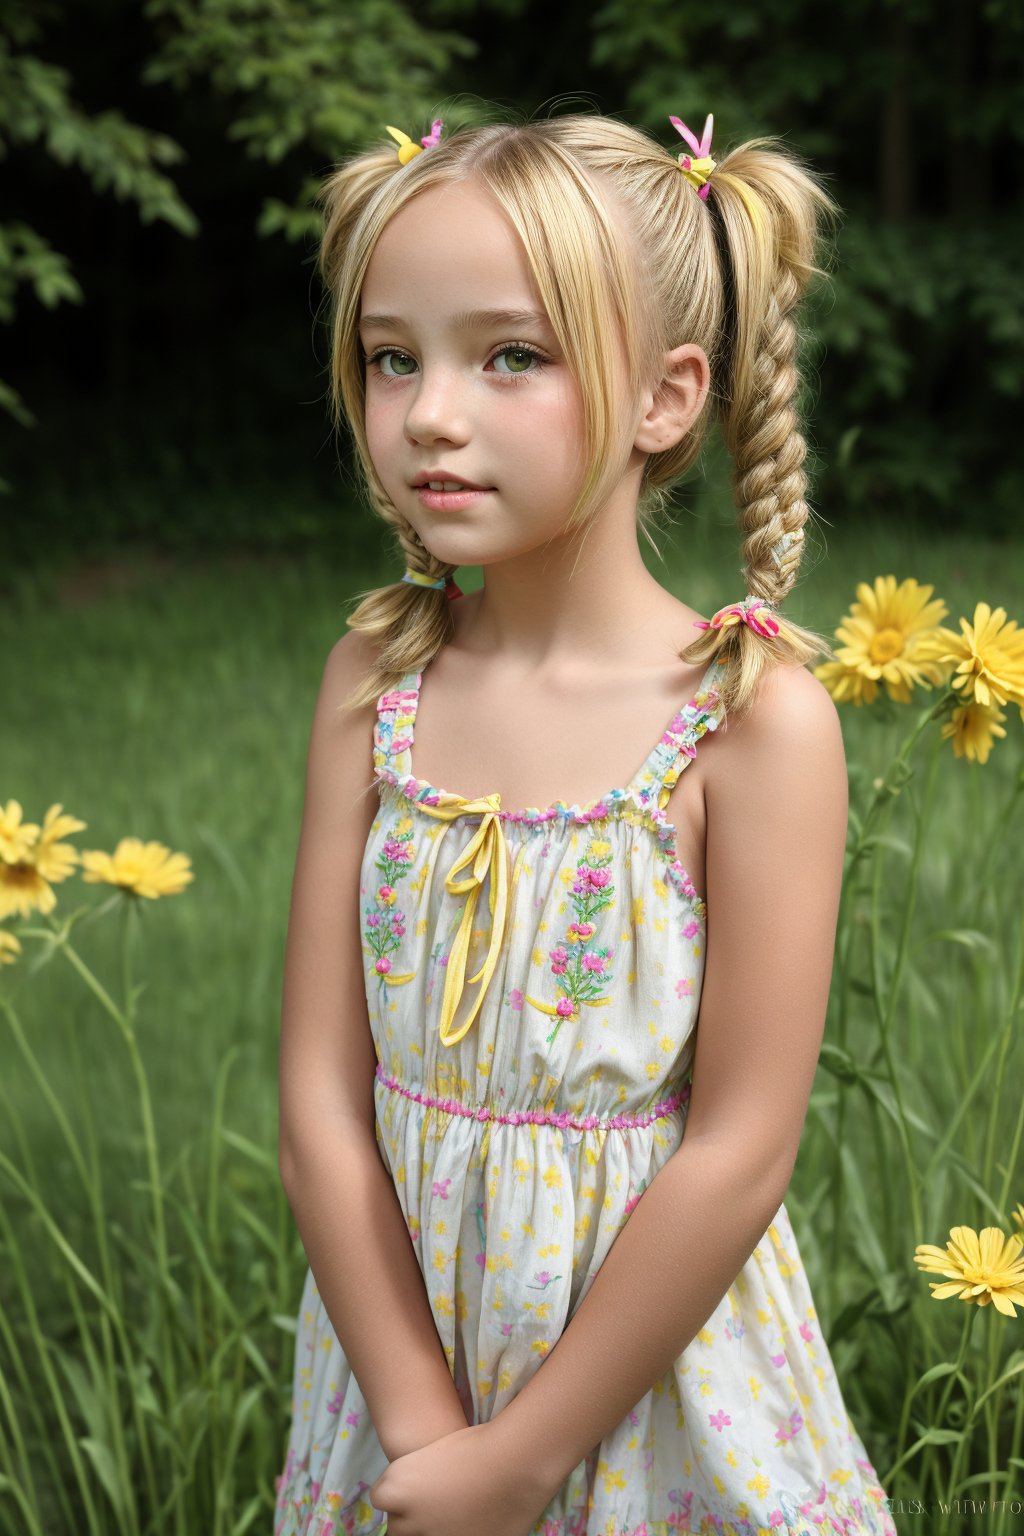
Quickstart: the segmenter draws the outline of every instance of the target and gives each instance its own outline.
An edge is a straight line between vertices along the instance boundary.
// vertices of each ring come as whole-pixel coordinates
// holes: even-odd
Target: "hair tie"
[[[391,126],[386,126],[386,131],[399,143],[398,156],[400,162],[403,166],[424,150],[437,144],[440,140],[443,119],[438,118],[433,121],[430,133],[422,137],[418,145],[401,130]]]
[[[710,155],[713,126],[713,114],[708,114],[701,137],[699,141],[678,116],[670,115],[668,120],[686,140],[697,158],[683,152],[678,155],[679,169],[689,182],[698,189],[698,196],[706,202],[709,189],[708,180],[717,163]]]
[[[432,589],[444,590],[449,599],[453,599],[463,596],[462,591],[451,574],[446,578],[433,579],[423,573],[407,568],[401,579],[402,582]]]
[[[759,597],[748,595],[739,601],[725,606],[717,611],[710,621],[694,621],[694,626],[704,630],[713,628],[721,630],[744,623],[755,632],[769,639],[779,636],[781,627],[779,621],[773,616],[770,603]]]

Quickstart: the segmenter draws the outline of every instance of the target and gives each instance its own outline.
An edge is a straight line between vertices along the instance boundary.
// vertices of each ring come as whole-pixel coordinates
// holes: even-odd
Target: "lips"
[[[419,488],[427,485],[432,482],[456,487],[461,490],[469,490],[482,491],[492,488],[479,484],[470,482],[455,474],[438,472],[424,472],[417,476],[413,483],[414,488]]]

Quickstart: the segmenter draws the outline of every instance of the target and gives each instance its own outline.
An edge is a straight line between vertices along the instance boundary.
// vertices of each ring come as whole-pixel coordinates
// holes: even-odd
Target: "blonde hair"
[[[584,529],[605,504],[628,462],[644,390],[664,378],[664,352],[694,342],[708,354],[711,384],[704,409],[676,446],[648,456],[642,472],[637,517],[646,538],[672,487],[698,459],[710,419],[719,419],[732,464],[732,494],[738,510],[746,591],[779,608],[796,580],[808,508],[803,463],[807,450],[794,402],[799,388],[797,306],[815,273],[822,222],[840,210],[801,158],[774,138],[751,138],[716,161],[706,203],[681,173],[675,154],[640,129],[600,115],[575,114],[537,121],[490,123],[454,131],[402,166],[393,145],[355,154],[335,168],[317,194],[326,216],[318,263],[332,302],[330,390],[335,428],[348,420],[370,504],[395,533],[407,567],[436,580],[455,568],[433,558],[384,490],[370,459],[364,425],[364,372],[357,328],[361,291],[374,246],[391,217],[414,197],[432,187],[472,179],[489,190],[523,242],[537,288],[583,401],[584,468],[579,494],[565,527]],[[422,669],[451,636],[453,624],[445,591],[398,581],[363,593],[346,623],[376,641],[375,660],[345,707],[359,707],[394,687],[407,671]],[[725,669],[720,690],[726,714],[743,715],[753,702],[762,673],[776,664],[806,664],[820,654],[833,655],[827,639],[784,619],[780,636],[767,640],[745,625],[704,631],[678,654],[683,661],[706,663],[720,652],[736,663]],[[625,341],[626,400],[613,397],[616,338]]]

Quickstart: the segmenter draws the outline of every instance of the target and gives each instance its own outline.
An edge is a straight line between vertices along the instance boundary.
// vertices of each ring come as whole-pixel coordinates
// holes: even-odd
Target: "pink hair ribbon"
[[[713,114],[708,114],[701,137],[699,141],[678,116],[670,115],[669,120],[676,129],[686,140],[693,152],[694,158],[684,152],[679,153],[678,162],[681,172],[698,190],[699,197],[706,202],[709,188],[708,180],[716,165],[715,161],[710,155],[713,126]]]
[[[712,628],[720,630],[744,623],[755,632],[770,639],[779,635],[781,626],[764,600],[754,596],[748,596],[738,602],[727,605],[716,612],[710,621],[694,621],[694,626],[704,630]]]

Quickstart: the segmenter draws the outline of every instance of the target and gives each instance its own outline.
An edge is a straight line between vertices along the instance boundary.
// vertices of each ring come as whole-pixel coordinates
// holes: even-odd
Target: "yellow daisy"
[[[61,803],[53,804],[46,813],[42,826],[21,823],[21,806],[11,800],[4,815],[4,856],[0,863],[0,920],[16,913],[27,918],[34,909],[46,915],[57,905],[52,886],[66,879],[73,871],[79,859],[78,850],[60,840],[87,825],[71,815],[63,815]]]
[[[956,1295],[965,1302],[985,1306],[991,1302],[1003,1315],[1016,1317],[1014,1302],[1024,1306],[1024,1261],[1020,1258],[1024,1237],[1017,1234],[1006,1237],[999,1227],[985,1227],[979,1235],[971,1226],[957,1226],[952,1229],[945,1250],[929,1244],[917,1245],[914,1256],[915,1262],[925,1271],[950,1276],[950,1283],[929,1286],[936,1300]]]
[[[62,812],[62,805],[58,803],[50,807],[46,813],[38,840],[33,850],[33,859],[42,876],[50,882],[60,882],[72,873],[79,860],[79,852],[70,844],[60,841],[71,833],[85,829],[88,824]]]
[[[872,704],[878,694],[878,683],[868,678],[856,667],[847,665],[840,661],[828,661],[814,668],[814,676],[821,681],[836,703],[851,702],[855,705]]]
[[[1005,737],[1006,732],[1000,723],[1008,717],[995,704],[983,705],[977,702],[970,702],[953,708],[950,719],[941,727],[942,738],[952,737],[954,756],[972,759],[984,764],[987,760],[995,737]]]
[[[134,837],[122,838],[112,855],[97,850],[83,851],[81,857],[83,867],[82,880],[88,883],[107,883],[118,886],[138,896],[154,899],[164,895],[179,894],[194,877],[188,855],[172,852],[156,840],[145,843]]]
[[[993,610],[986,602],[977,602],[972,625],[964,616],[959,619],[962,635],[941,626],[927,643],[926,653],[942,662],[956,664],[951,685],[961,690],[965,702],[974,701],[982,705],[1012,703],[1024,708],[1024,631],[1019,630],[1016,621],[1007,621],[1006,609],[1000,607]]]
[[[849,614],[834,632],[843,645],[835,648],[835,658],[845,668],[857,672],[864,681],[859,692],[865,702],[872,702],[879,681],[884,684],[894,702],[909,703],[911,686],[931,687],[944,681],[950,669],[931,652],[924,651],[921,641],[932,636],[941,619],[949,612],[942,600],[929,601],[934,588],[909,578],[898,584],[894,575],[876,577],[873,586],[861,581],[856,588],[858,601],[852,603]],[[828,688],[831,674],[821,677],[822,667],[814,672]],[[877,686],[867,689],[868,682]]]
[[[22,947],[20,942],[16,936],[8,931],[0,928],[0,965],[15,963],[16,957],[21,951]]]
[[[19,802],[12,799],[7,802],[6,807],[0,806],[0,858],[9,863],[21,862],[26,858],[40,829],[37,824],[22,822],[23,809]]]

